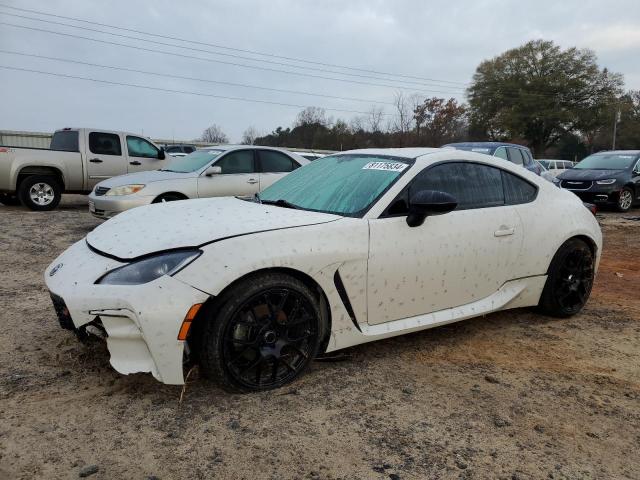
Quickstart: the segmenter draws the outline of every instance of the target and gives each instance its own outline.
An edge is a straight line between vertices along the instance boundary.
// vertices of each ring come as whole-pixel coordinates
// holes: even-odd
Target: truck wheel
[[[18,188],[18,194],[22,203],[30,209],[36,211],[46,211],[53,210],[60,202],[62,193],[62,189],[58,181],[55,177],[44,175],[33,175],[24,179],[20,184]]]
[[[16,195],[6,194],[0,194],[0,203],[1,203],[6,206],[15,206],[20,205],[20,201],[18,197]]]

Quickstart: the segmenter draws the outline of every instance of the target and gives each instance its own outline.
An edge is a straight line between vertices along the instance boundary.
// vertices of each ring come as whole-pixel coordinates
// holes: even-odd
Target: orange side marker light
[[[192,321],[194,320],[199,310],[203,304],[193,304],[189,309],[183,321],[178,334],[178,340],[185,341],[191,326]]]

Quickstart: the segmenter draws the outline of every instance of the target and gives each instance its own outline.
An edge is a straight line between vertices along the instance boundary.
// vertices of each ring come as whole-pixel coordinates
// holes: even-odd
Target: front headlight
[[[134,184],[130,185],[125,185],[111,188],[106,192],[105,196],[128,195],[133,194],[139,191],[146,186],[143,184]]]
[[[610,185],[616,182],[616,179],[604,179],[602,180],[597,180],[596,183],[600,185]]]
[[[98,284],[119,285],[137,285],[150,282],[164,275],[173,275],[197,258],[203,251],[190,249],[159,254],[119,267],[107,273],[95,282]]]

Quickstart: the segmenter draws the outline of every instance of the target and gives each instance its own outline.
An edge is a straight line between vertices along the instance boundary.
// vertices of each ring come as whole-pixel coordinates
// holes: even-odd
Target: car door
[[[300,165],[287,155],[281,152],[273,150],[265,150],[257,150],[258,155],[260,178],[260,190],[263,190],[296,168],[298,168]]]
[[[155,170],[162,168],[166,163],[165,159],[160,159],[160,151],[157,147],[147,140],[143,138],[135,136],[127,135],[126,140],[128,159],[128,164],[127,171],[130,173],[142,171]]]
[[[255,155],[254,149],[240,149],[231,151],[221,156],[212,163],[213,166],[219,166],[221,169],[221,173],[210,175],[206,175],[206,169],[198,178],[198,197],[234,196],[251,197],[259,191],[259,174],[257,173]]]
[[[88,133],[87,146],[88,144],[87,159],[87,171],[88,185],[91,189],[102,180],[127,173],[127,162],[126,155],[123,154],[120,135],[106,132],[93,131]]]
[[[507,281],[512,278],[512,269],[520,250],[523,236],[520,218],[513,206],[505,205],[501,169],[471,162],[446,162],[428,168],[416,176],[380,218],[370,220],[370,240],[367,289],[368,319],[369,324],[377,324],[469,304],[493,294]],[[452,194],[458,201],[457,209],[444,215],[428,217],[420,227],[409,227],[406,222],[407,205],[411,194],[420,190],[437,190]]]

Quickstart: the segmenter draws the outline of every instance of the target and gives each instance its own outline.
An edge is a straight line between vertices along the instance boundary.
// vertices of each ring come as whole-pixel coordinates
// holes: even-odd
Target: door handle
[[[93,158],[89,160],[92,163],[101,163],[104,161],[98,158]]]
[[[141,165],[141,162],[137,161],[132,161],[128,163],[131,165],[137,165],[135,166]]]
[[[513,235],[515,232],[515,227],[513,227],[501,226],[500,229],[495,231],[494,234],[495,237],[499,237]]]
[[[250,179],[246,182],[249,184],[254,184],[258,183],[258,180],[254,179]]]

